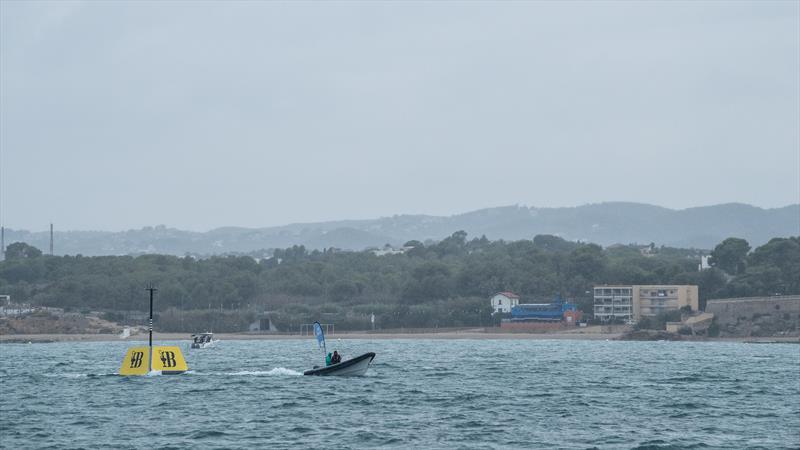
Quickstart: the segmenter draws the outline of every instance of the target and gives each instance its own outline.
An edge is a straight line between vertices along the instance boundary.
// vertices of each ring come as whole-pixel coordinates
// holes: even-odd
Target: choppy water
[[[0,445],[4,448],[245,448],[327,447],[476,448],[800,448],[800,346],[723,343],[473,340],[406,340],[342,341],[338,346],[348,356],[374,350],[378,355],[366,378],[303,377],[299,374],[322,360],[311,339],[284,341],[224,341],[214,350],[188,350],[188,342],[181,343],[192,373],[177,376],[123,377],[114,375],[129,343],[3,344],[0,348]]]

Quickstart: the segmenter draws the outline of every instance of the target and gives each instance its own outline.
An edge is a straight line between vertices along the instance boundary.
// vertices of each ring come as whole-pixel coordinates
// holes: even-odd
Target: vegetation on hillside
[[[604,249],[597,245],[571,242],[549,235],[538,235],[533,240],[489,241],[484,237],[471,239],[461,230],[440,242],[428,245],[413,240],[406,245],[415,247],[404,254],[377,256],[370,252],[311,251],[299,246],[275,251],[273,257],[257,261],[249,257],[215,257],[200,260],[163,255],[86,257],[45,255],[24,243],[9,245],[6,261],[0,263],[0,294],[10,294],[14,301],[54,307],[108,311],[146,310],[147,304],[143,288],[150,281],[159,287],[157,306],[162,330],[184,330],[217,327],[215,331],[238,331],[267,312],[275,325],[285,329],[316,320],[335,323],[338,329],[369,329],[373,312],[379,328],[489,325],[495,321],[487,299],[495,292],[509,290],[520,294],[524,302],[549,301],[556,294],[576,301],[585,312],[591,312],[591,288],[597,284],[699,284],[701,309],[708,298],[800,293],[800,237],[774,239],[748,253],[740,240],[724,240],[712,253],[713,268],[698,272],[699,251],[659,247],[615,246]]]

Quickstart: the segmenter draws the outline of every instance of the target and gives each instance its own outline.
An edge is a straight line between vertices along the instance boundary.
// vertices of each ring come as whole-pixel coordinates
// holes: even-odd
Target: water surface
[[[511,340],[329,340],[329,349],[338,348],[347,357],[374,350],[378,355],[366,378],[303,377],[302,371],[323,360],[312,339],[271,341],[222,341],[217,349],[188,350],[188,342],[180,342],[192,371],[180,376],[123,377],[115,375],[130,342],[91,343],[11,344],[0,345],[0,445],[4,448],[287,448],[292,447],[393,448],[800,448],[800,345],[723,343]]]

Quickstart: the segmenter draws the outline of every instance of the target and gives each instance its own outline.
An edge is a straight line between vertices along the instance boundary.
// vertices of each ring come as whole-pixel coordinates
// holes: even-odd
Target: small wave
[[[199,439],[217,437],[226,436],[228,433],[222,431],[212,430],[203,430],[201,431],[197,431],[193,433],[188,437],[191,439]]]
[[[193,393],[205,393],[222,391],[226,391],[226,389],[221,387],[217,388],[201,389],[195,389],[189,390],[186,392],[190,394]]]
[[[473,429],[480,428],[486,426],[486,423],[475,420],[468,420],[468,421],[460,423],[455,424],[455,428],[464,429]]]
[[[78,378],[85,378],[90,376],[89,374],[79,373],[48,373],[46,374],[42,374],[46,377],[67,378],[75,379]]]
[[[355,433],[355,438],[362,442],[367,442],[374,441],[380,439],[381,435],[370,431],[361,430]]]
[[[424,374],[425,377],[440,378],[453,376],[458,374],[454,371],[442,370],[443,371],[439,371],[432,373],[428,373]]]
[[[684,443],[673,443],[659,439],[647,441],[641,443],[632,449],[635,450],[673,450],[693,448],[707,448],[708,445],[701,443],[695,443],[688,445]]]
[[[98,422],[94,420],[80,419],[70,423],[69,425],[96,425]]]
[[[692,375],[690,376],[686,376],[674,377],[667,379],[667,381],[686,382],[692,382],[705,381],[707,380],[703,377],[699,375]]]
[[[669,408],[679,409],[684,410],[690,410],[699,409],[703,408],[704,405],[699,403],[691,402],[685,402],[683,403],[679,403],[668,405],[666,406]]]
[[[540,392],[532,394],[530,396],[535,398],[554,397],[558,394],[550,392],[549,392]]]
[[[225,375],[236,376],[297,376],[302,375],[302,373],[289,369],[281,367],[277,367],[272,369],[268,371],[239,371],[235,372],[225,373]]]

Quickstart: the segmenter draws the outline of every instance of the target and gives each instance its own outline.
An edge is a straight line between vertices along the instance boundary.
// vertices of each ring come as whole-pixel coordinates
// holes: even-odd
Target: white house
[[[383,256],[390,255],[403,254],[410,249],[412,249],[415,247],[405,247],[395,248],[388,245],[381,249],[374,249],[370,251],[377,256]]]
[[[494,312],[510,313],[513,306],[517,306],[519,303],[519,296],[511,292],[499,292],[494,295],[491,299],[491,304]]]

